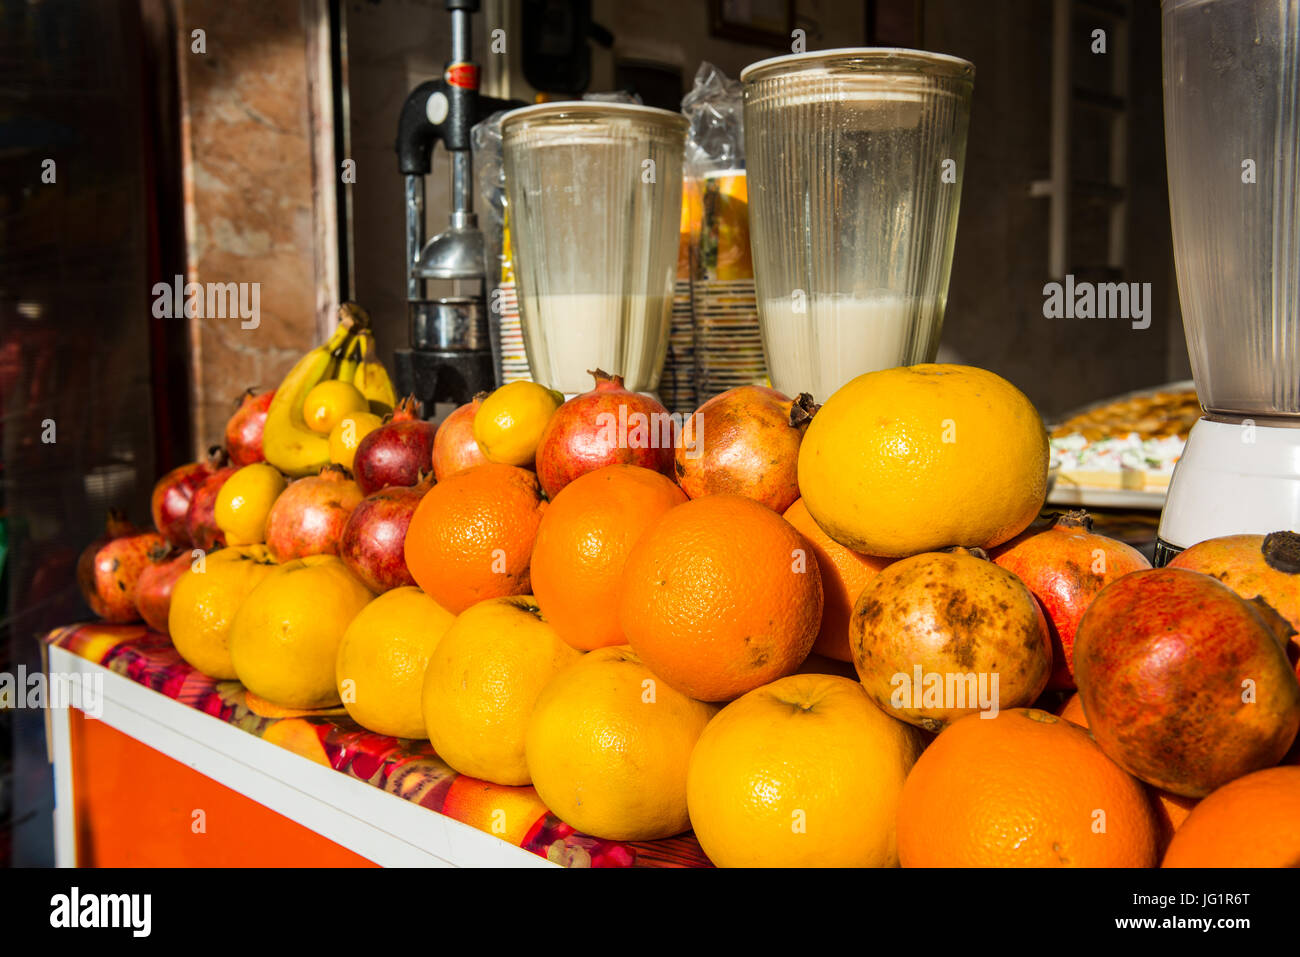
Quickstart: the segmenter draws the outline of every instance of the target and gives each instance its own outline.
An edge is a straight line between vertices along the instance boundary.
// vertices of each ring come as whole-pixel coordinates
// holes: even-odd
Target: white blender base
[[[1262,534],[1282,530],[1300,531],[1300,428],[1257,425],[1248,420],[1238,424],[1201,419],[1192,427],[1184,453],[1175,467],[1159,527],[1159,540],[1178,551],[1208,539],[1235,534]]]

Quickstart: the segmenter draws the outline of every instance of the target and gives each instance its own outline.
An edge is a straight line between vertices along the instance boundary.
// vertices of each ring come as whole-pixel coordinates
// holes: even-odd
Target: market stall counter
[[[208,678],[184,662],[166,637],[142,626],[93,623],[58,628],[44,638],[48,673],[95,689],[75,707],[46,709],[51,758],[54,765],[56,861],[61,866],[533,866],[662,867],[710,866],[692,835],[645,843],[607,841],[580,834],[549,811],[531,787],[504,787],[458,774],[437,758],[427,741],[401,740],[368,732],[342,713],[267,716],[251,709],[242,684]]]

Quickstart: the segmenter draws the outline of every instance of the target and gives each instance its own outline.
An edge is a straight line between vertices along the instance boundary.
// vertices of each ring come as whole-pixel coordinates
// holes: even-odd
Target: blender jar
[[[1171,217],[1179,293],[1191,365],[1202,405],[1213,415],[1262,418],[1300,416],[1300,3],[1292,0],[1165,0],[1162,6],[1165,85],[1165,129]]]
[[[974,71],[971,63],[951,56],[884,48],[835,50],[785,56],[753,63],[742,72],[752,245],[760,322],[772,386],[790,395],[809,390],[821,401],[859,373],[935,359],[946,300],[956,229]]]
[[[504,162],[514,261],[525,344],[534,379],[569,395],[587,391],[593,386],[588,370],[600,369],[623,376],[627,389],[653,392],[658,386],[667,347],[678,247],[686,119],[679,114],[643,106],[592,102],[566,102],[527,107],[510,112],[502,120]]]

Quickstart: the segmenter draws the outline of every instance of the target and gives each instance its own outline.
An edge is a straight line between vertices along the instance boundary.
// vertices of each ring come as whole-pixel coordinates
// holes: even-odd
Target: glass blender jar
[[[1171,215],[1179,293],[1192,370],[1205,415],[1193,428],[1172,479],[1160,525],[1157,564],[1199,541],[1224,535],[1300,529],[1300,0],[1162,0],[1165,129]]]
[[[687,121],[682,114],[636,105],[583,101],[537,105],[512,111],[502,118],[503,156],[512,245],[525,347],[534,380],[570,395],[588,391],[593,385],[588,369],[622,375],[628,390],[653,392],[658,386],[667,348],[678,251],[683,159]]]
[[[858,374],[935,359],[946,301],[956,230],[974,72],[971,62],[949,56],[902,49],[866,48],[812,52],[762,60],[742,70],[752,248],[760,323],[771,384],[789,396],[807,390],[821,401]]]

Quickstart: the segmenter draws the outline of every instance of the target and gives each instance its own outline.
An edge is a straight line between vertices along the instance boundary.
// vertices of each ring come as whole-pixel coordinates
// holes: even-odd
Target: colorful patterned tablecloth
[[[167,637],[139,625],[89,623],[55,629],[44,640],[91,661],[174,700],[340,772],[493,835],[493,811],[506,805],[522,813],[510,813],[507,819],[525,822],[512,833],[494,835],[560,865],[602,867],[703,867],[711,866],[691,834],[654,842],[618,842],[594,838],[575,831],[548,810],[531,787],[505,787],[458,774],[438,758],[427,741],[404,740],[368,732],[346,716],[269,718],[254,713],[246,704],[244,687],[237,681],[219,681],[201,674],[183,661]]]

